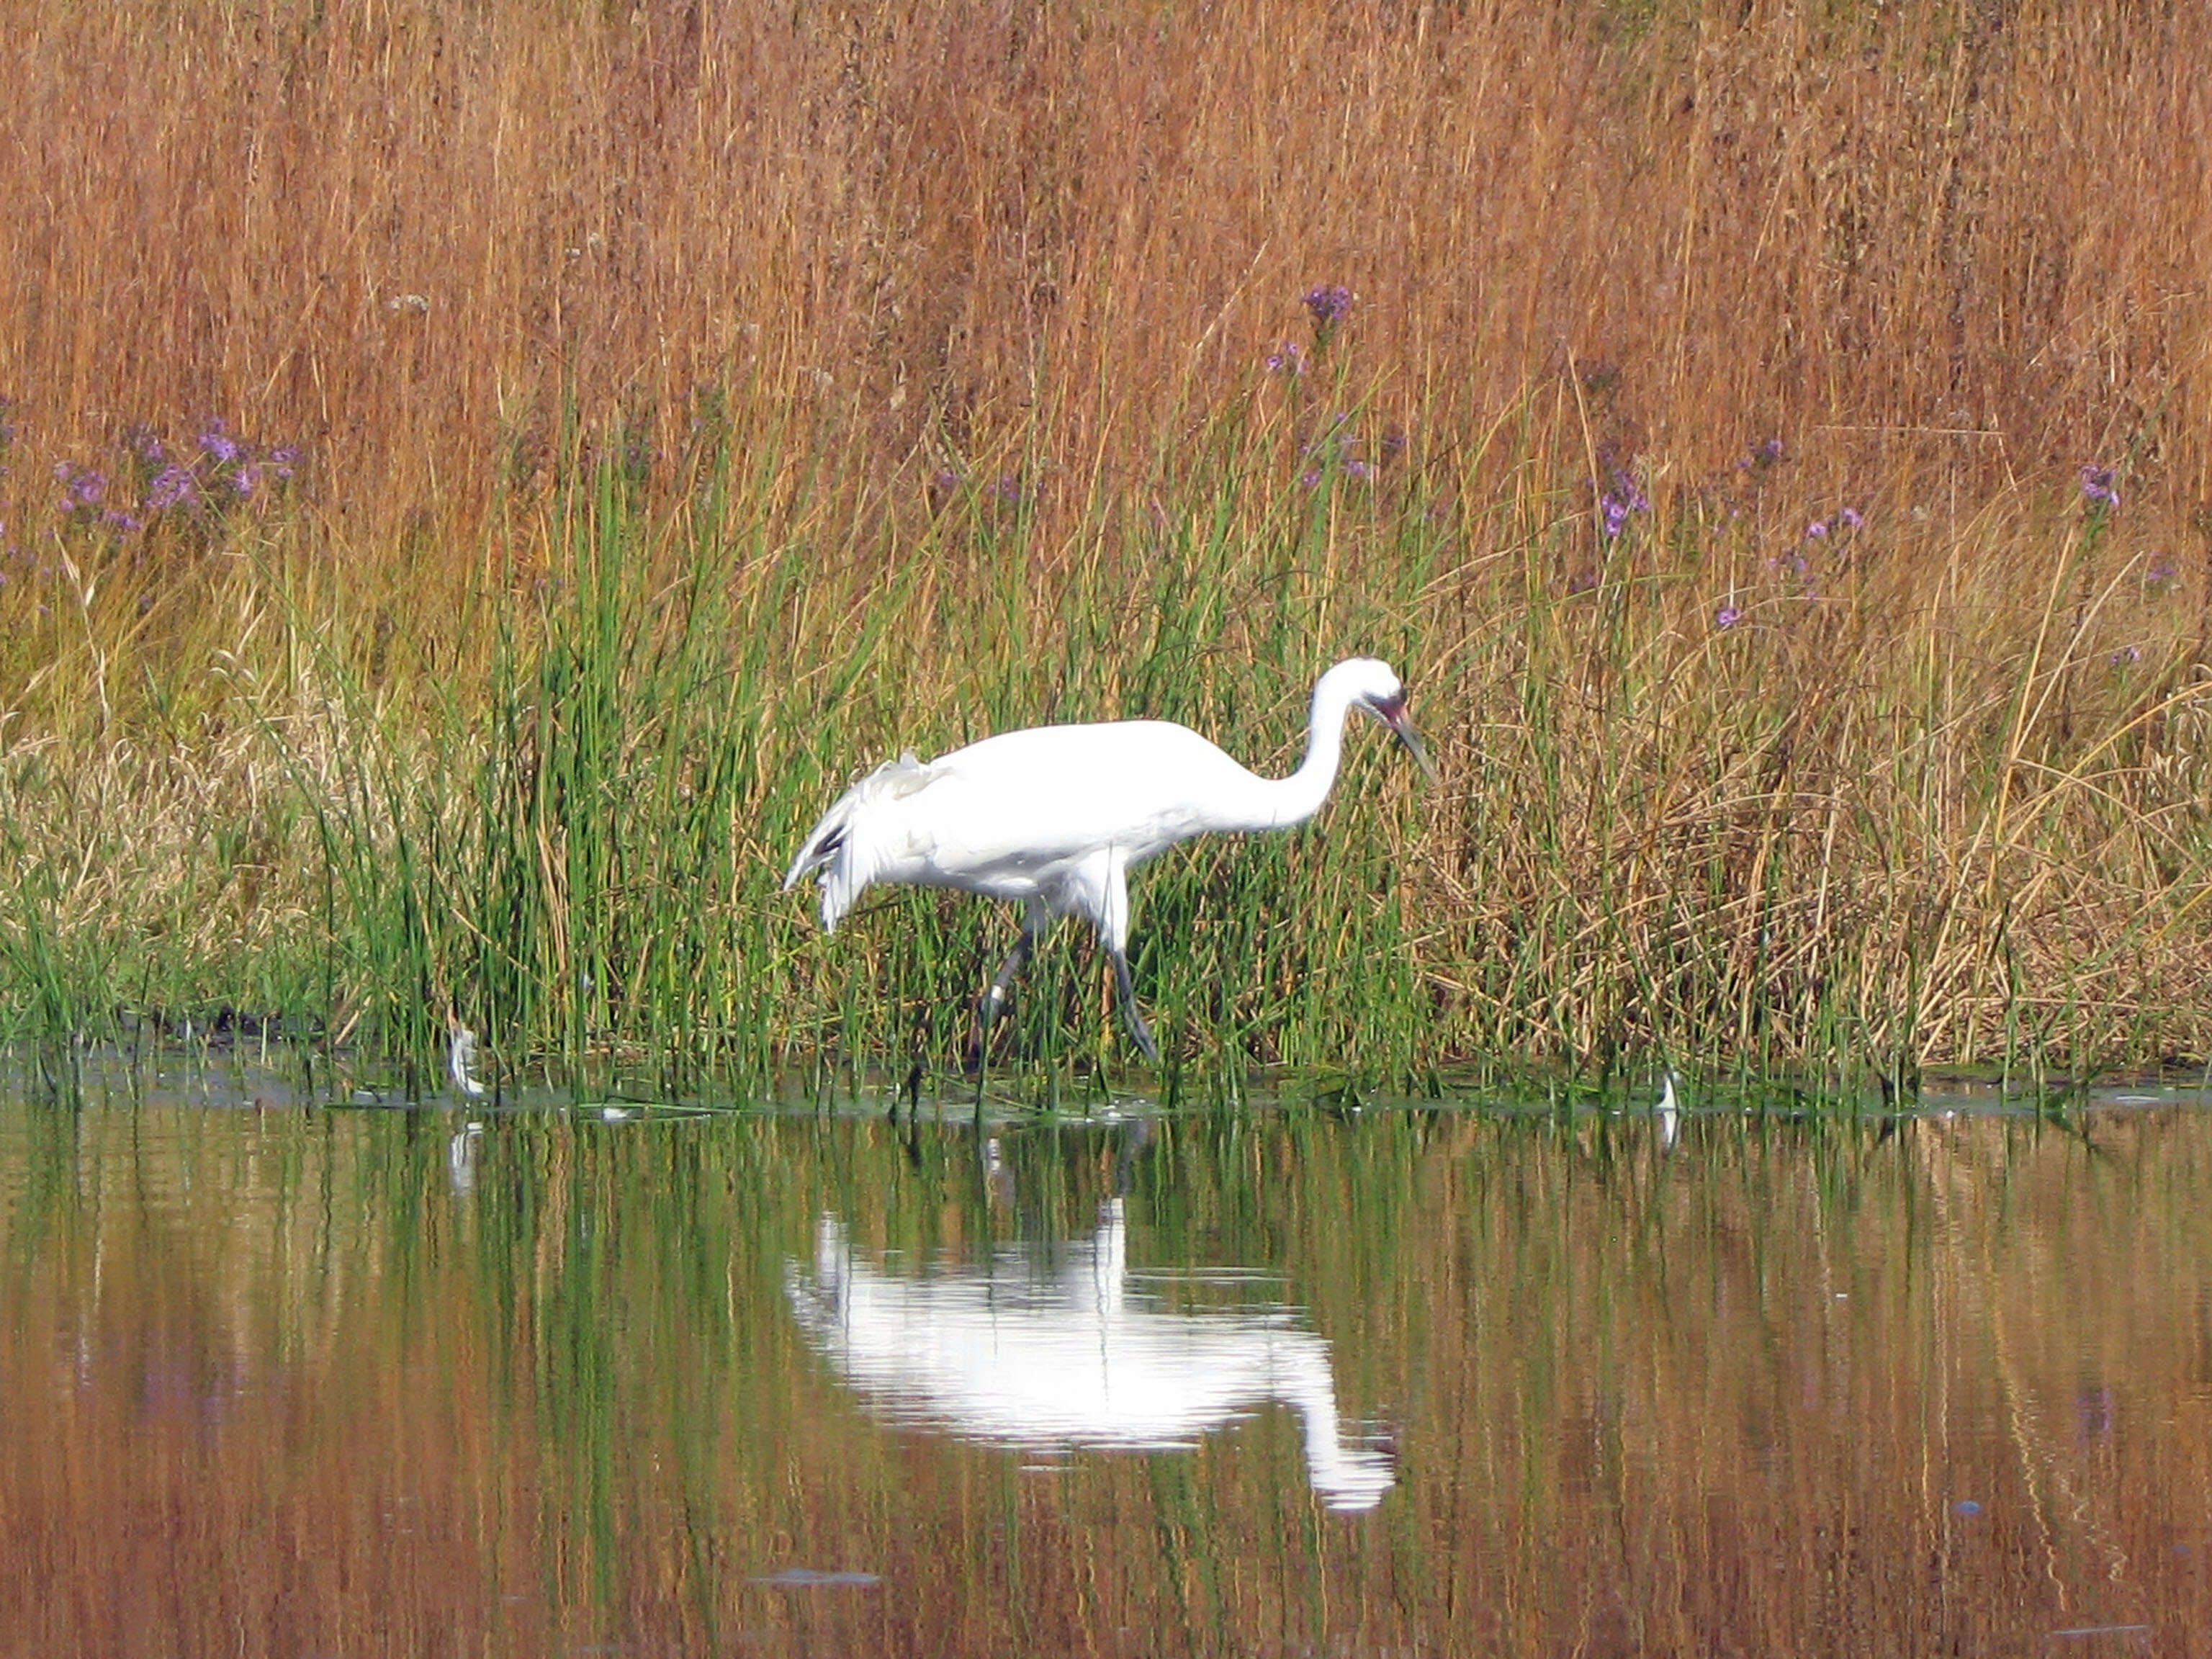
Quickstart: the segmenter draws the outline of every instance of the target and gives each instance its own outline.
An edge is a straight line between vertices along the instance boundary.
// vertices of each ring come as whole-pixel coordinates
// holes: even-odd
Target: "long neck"
[[[1334,784],[1341,759],[1344,725],[1352,696],[1327,675],[1316,685],[1312,701],[1308,745],[1304,762],[1294,774],[1282,780],[1256,780],[1255,799],[1263,814],[1259,828],[1284,828],[1306,821],[1319,811]]]

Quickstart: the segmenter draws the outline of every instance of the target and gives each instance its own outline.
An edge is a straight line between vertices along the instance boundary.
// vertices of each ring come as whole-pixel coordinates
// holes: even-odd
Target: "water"
[[[0,1650],[13,1652],[1294,1655],[2193,1652],[2212,1626],[2211,1115],[2157,1095],[2051,1120],[1994,1112],[1850,1123],[1689,1110],[1679,1119],[1375,1109],[1347,1121],[1310,1110],[1110,1122],[889,1125],[879,1116],[307,1109],[270,1080],[221,1073],[70,1110],[16,1092],[0,1109]]]

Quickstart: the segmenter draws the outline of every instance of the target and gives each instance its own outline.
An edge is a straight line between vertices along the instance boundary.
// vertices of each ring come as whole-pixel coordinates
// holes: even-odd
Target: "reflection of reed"
[[[1038,1450],[1184,1450],[1270,1402],[1285,1405],[1300,1419],[1310,1483],[1333,1509],[1371,1509],[1394,1483],[1393,1462],[1384,1452],[1343,1444],[1327,1342],[1294,1325],[1289,1310],[1165,1311],[1128,1287],[1124,1203],[1109,1200],[1092,1239],[1068,1248],[1057,1271],[1048,1273],[1030,1251],[1001,1249],[975,1267],[895,1277],[854,1256],[842,1224],[831,1216],[821,1219],[812,1273],[791,1266],[787,1286],[798,1322],[847,1383],[895,1419],[932,1424],[972,1441]]]
[[[2023,1223],[2011,1210],[2008,1165],[1981,1125],[1939,1119],[1917,1124],[1912,1143],[1919,1152],[1936,1218],[1939,1371],[1985,1364],[2057,1611],[2068,1616],[2076,1612],[2082,1583],[2068,1558],[2077,1552],[2094,1554],[2101,1568],[2093,1608],[2098,1617],[2133,1622],[2144,1606],[2142,1590],[2116,1522],[2120,1492],[2091,1465],[2109,1440],[2111,1393],[2101,1363],[2087,1352],[2075,1358],[2071,1375],[2052,1378],[2039,1357],[2025,1356],[2021,1327],[2033,1328],[2054,1276],[2076,1272],[2084,1264],[2049,1255],[2047,1229]],[[2094,1433],[2052,1432],[2051,1394],[2064,1392],[2077,1412],[2083,1388],[2102,1401]],[[2069,1143],[2066,1129],[2048,1129],[2051,1150],[2060,1162],[2082,1170],[2095,1155],[2093,1141]],[[2045,1126],[2007,1133],[2043,1135]]]
[[[451,1116],[93,1108],[0,1114],[0,1529],[20,1570],[0,1577],[0,1650],[105,1653],[624,1650],[869,1654],[2045,1652],[2048,1632],[2148,1623],[2160,1650],[2185,1651],[2212,1620],[2212,1256],[2201,1243],[2212,1122],[2176,1113],[2092,1121],[2091,1139],[2019,1119],[1869,1127],[1686,1113],[1666,1157],[1650,1117],[1530,1122],[1460,1113],[1170,1120],[1133,1175],[1079,1127],[1010,1130],[1000,1149],[1018,1204],[979,1190],[973,1143],[848,1120],[722,1119],[665,1133],[507,1115],[484,1121],[468,1202],[452,1199]],[[920,1282],[869,1263],[975,1261],[966,1281],[999,1315],[1048,1304],[1104,1322],[1206,1302],[1205,1262],[1263,1262],[1312,1314],[1194,1314],[1310,1344],[1342,1401],[1389,1402],[1401,1462],[1371,1521],[1317,1526],[1316,1485],[1292,1388],[1245,1398],[1291,1402],[1175,1456],[1075,1456],[1049,1479],[1016,1478],[1004,1453],[948,1433],[891,1433],[823,1403],[823,1362],[792,1317],[792,1283],[834,1311],[837,1279],[896,1298]],[[1161,1277],[1130,1274],[1111,1224],[1089,1230],[1126,1181]],[[1005,1242],[1015,1227],[1078,1240],[1044,1271]]]

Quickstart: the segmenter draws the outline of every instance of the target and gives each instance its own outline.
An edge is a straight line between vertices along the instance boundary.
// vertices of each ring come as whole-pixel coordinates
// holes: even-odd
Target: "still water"
[[[21,1089],[0,1105],[0,1649],[9,1653],[1154,1655],[2188,1653],[2212,1645],[2212,1115],[2175,1098],[2094,1106],[2059,1119],[1987,1111],[1839,1122],[1727,1110],[1564,1117],[1482,1109],[1312,1111],[895,1127],[877,1115],[316,1109],[244,1074],[198,1075],[169,1091],[64,1108]]]

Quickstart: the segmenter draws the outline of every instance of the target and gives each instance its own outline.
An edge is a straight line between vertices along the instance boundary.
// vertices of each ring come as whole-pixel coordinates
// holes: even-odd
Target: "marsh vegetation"
[[[1400,665],[1443,775],[1434,790],[1355,753],[1353,781],[1316,831],[1176,854],[1140,884],[1138,968],[1172,1073],[1203,1080],[1274,1062],[1413,1083],[1468,1056],[1891,1077],[1937,1063],[2038,1072],[2200,1060],[2208,1051],[2212,441],[2203,9],[2084,4],[1039,7],[970,4],[185,8],[128,3],[28,14],[3,39],[0,341],[8,467],[0,523],[0,1007],[15,1034],[63,1039],[232,1019],[429,1064],[459,1017],[499,1068],[621,1053],[676,1072],[953,1063],[1006,920],[928,895],[886,897],[826,947],[776,878],[816,813],[864,765],[1025,723],[1146,714],[1185,720],[1263,770],[1291,763],[1314,672],[1358,652]],[[1048,954],[1005,1041],[1060,1069],[1118,1055],[1105,980],[1066,948]]]

